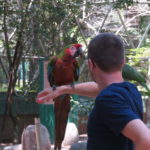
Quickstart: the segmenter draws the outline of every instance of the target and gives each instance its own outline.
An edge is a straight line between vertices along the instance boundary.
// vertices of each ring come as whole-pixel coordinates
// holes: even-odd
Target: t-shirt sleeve
[[[107,125],[110,130],[117,135],[119,135],[123,129],[127,124],[129,122],[132,120],[136,119],[140,119],[139,118],[132,110],[129,105],[128,105],[119,97],[113,95],[109,95],[107,96],[103,96],[99,101],[98,96],[96,100],[96,105],[97,117],[102,120],[105,125]]]

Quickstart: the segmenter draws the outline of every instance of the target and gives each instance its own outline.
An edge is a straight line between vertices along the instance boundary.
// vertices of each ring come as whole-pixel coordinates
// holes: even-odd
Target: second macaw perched
[[[79,66],[77,61],[76,58],[77,57],[82,54],[81,44],[74,44],[69,46],[68,46],[61,52],[59,56],[54,56],[51,58],[50,59],[48,66],[48,80],[50,84],[53,88],[54,89],[61,85],[72,84],[73,82],[78,80],[79,74]],[[55,120],[55,150],[61,150],[61,145],[64,138],[67,122],[70,109],[70,96],[67,94],[60,96],[54,100],[54,104]]]
[[[127,64],[125,64],[122,71],[122,75],[125,80],[130,80],[138,82],[139,84],[145,88],[148,94],[150,94],[150,90],[148,86],[147,85],[147,81],[145,77],[142,75],[144,74],[142,74],[137,70],[131,66]]]

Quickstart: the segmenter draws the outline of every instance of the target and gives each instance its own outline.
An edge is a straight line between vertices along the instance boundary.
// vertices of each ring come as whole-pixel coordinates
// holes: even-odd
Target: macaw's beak
[[[83,55],[83,51],[81,47],[79,47],[77,51],[75,53],[73,57],[75,58],[76,57],[80,56],[82,59]]]

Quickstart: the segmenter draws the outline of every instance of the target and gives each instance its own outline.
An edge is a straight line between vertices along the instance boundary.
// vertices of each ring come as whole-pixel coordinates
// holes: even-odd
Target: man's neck
[[[114,83],[120,83],[124,81],[123,76],[122,78],[122,74],[119,70],[118,72],[108,73],[104,73],[100,74],[100,77],[98,81],[97,82],[99,86],[99,87],[101,90],[105,88],[111,84]]]

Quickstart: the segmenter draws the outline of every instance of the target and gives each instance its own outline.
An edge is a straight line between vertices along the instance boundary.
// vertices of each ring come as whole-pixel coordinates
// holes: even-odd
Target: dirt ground
[[[20,144],[15,144],[15,145],[12,143],[0,143],[0,150],[7,150],[5,149],[10,150],[22,150],[22,145]],[[79,136],[79,142],[78,140],[79,144],[81,142],[86,142],[87,140],[87,135],[85,134],[83,134]],[[71,146],[70,145],[68,146],[62,146],[62,150],[69,150]],[[54,145],[51,146],[52,149],[50,150],[54,150]]]
[[[86,142],[87,140],[87,135],[85,134],[83,134],[79,136],[79,142],[78,140],[79,144],[81,142]],[[70,145],[68,146],[62,146],[62,150],[69,150],[71,146]],[[52,145],[52,149],[50,150],[54,150],[54,145]]]

